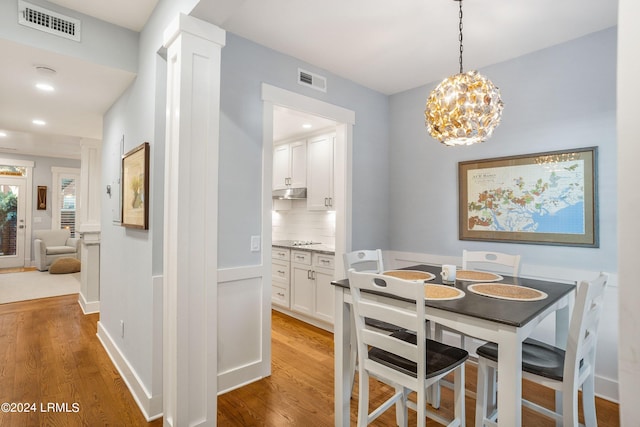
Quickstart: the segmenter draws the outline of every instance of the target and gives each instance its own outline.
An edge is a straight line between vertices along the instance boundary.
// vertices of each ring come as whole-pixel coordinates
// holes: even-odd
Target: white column
[[[81,286],[79,296],[79,302],[85,314],[99,312],[100,294],[99,270],[100,266],[100,235],[101,229],[100,222],[101,182],[101,142],[96,140],[84,139],[81,142],[81,166],[78,205],[78,228],[81,238]]]
[[[164,213],[164,239],[163,262],[164,287],[163,372],[164,424],[170,426],[215,426],[217,415],[217,229],[220,72],[221,49],[225,42],[225,32],[212,24],[181,14],[164,33],[164,45],[167,49],[167,114]]]
[[[637,264],[640,257],[640,246],[637,241],[640,234],[640,225],[637,219],[637,213],[640,208],[640,194],[637,187],[640,177],[640,170],[637,165],[640,154],[640,146],[638,142],[638,117],[640,113],[640,106],[637,100],[640,93],[640,82],[637,75],[640,59],[638,52],[638,40],[640,40],[640,28],[637,23],[640,18],[640,3],[634,0],[620,0],[618,4],[619,17],[618,22],[617,75],[617,154],[618,158],[617,179],[618,221],[617,226],[618,248],[619,317],[618,346],[618,370],[620,413],[621,427],[632,427],[637,425],[640,418],[640,406],[637,399],[640,393],[640,312],[637,307],[640,302],[640,289],[637,283]]]

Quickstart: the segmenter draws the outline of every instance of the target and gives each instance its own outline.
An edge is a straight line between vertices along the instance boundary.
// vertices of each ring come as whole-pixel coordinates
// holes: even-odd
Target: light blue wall
[[[261,83],[266,83],[355,111],[356,122],[353,133],[353,217],[358,219],[353,223],[353,248],[388,247],[388,184],[389,180],[388,151],[388,97],[305,63],[227,32],[227,42],[222,51],[219,195],[219,268],[260,264],[260,254],[249,252],[250,235],[261,235],[262,158],[262,116]],[[296,79],[298,66],[327,77],[327,93],[300,86]]]
[[[166,92],[166,63],[158,52],[162,50],[163,32],[179,13],[189,13],[196,0],[161,0],[140,35],[139,56],[137,67],[137,78],[108,111],[104,118],[102,161],[102,188],[118,179],[120,172],[120,142],[124,134],[124,153],[144,142],[150,142],[150,223],[147,231],[123,227],[113,223],[112,210],[116,201],[102,192],[101,215],[100,303],[101,313],[100,322],[147,389],[155,397],[162,391],[161,363],[162,348],[161,338],[162,286],[153,286],[152,276],[162,274],[162,222],[163,204]],[[125,322],[125,337],[120,336],[120,320]]]
[[[505,106],[501,124],[487,142],[469,147],[444,147],[429,136],[424,126],[424,103],[435,83],[391,96],[390,101],[390,206],[390,245],[392,250],[455,256],[461,256],[463,249],[483,249],[522,254],[522,263],[594,270],[617,271],[616,207],[617,203],[616,182],[616,28],[611,28],[588,36],[482,69],[481,73],[489,77],[500,89]],[[458,240],[458,203],[457,172],[458,162],[463,161],[589,146],[598,146],[600,248],[584,248],[463,241]]]

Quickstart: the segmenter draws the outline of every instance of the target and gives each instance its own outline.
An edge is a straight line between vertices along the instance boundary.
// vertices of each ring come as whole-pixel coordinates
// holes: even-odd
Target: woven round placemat
[[[449,286],[433,284],[425,284],[425,299],[430,300],[448,300],[462,298],[466,294],[462,290]]]
[[[472,292],[481,295],[495,298],[519,301],[534,301],[547,298],[547,294],[541,291],[535,289],[517,285],[486,283],[479,283],[477,284],[469,285],[467,289]]]
[[[426,281],[431,280],[436,276],[430,273],[417,270],[389,270],[384,272],[381,274],[394,277],[406,280],[422,280]]]
[[[503,279],[503,277],[497,274],[489,272],[478,271],[472,270],[458,270],[456,273],[456,280],[477,281],[481,281],[485,282],[498,281]]]

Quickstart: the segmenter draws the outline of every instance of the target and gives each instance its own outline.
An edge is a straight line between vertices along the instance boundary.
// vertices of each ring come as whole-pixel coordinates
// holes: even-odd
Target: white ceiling
[[[458,2],[451,0],[325,0],[313,3],[287,0],[202,0],[192,14],[245,38],[303,60],[317,67],[386,94],[392,94],[436,81],[458,71]],[[8,137],[0,137],[0,152],[16,152],[27,148],[43,155],[79,156],[76,144],[80,137],[100,139],[102,134],[102,115],[133,79],[131,75],[78,60],[74,61],[0,39],[0,54],[3,59],[0,69],[0,130],[8,133]],[[465,0],[464,5],[464,69],[480,68],[616,25],[617,21],[617,0]],[[135,31],[141,30],[159,0],[50,0],[50,2]],[[32,90],[36,74],[33,65],[43,63],[55,67],[57,92],[45,95]],[[30,122],[37,115],[47,116],[48,126],[35,130]]]

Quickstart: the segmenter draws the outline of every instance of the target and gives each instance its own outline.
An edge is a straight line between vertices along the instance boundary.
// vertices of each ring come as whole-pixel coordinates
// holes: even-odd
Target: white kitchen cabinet
[[[291,309],[302,314],[313,315],[313,286],[311,264],[311,252],[303,251],[292,251],[291,276]]]
[[[288,309],[290,306],[290,250],[281,248],[272,248],[272,303],[274,304]]]
[[[313,265],[314,269],[313,277],[315,284],[315,305],[314,316],[319,319],[331,324],[334,324],[334,307],[335,303],[334,296],[334,286],[330,284],[334,279],[334,257],[318,253],[314,253]]]
[[[306,141],[297,141],[297,142],[275,145],[273,153],[273,190],[292,188],[302,188],[307,187],[307,145]]]
[[[292,251],[292,257],[291,310],[331,324],[334,322],[334,290],[331,284],[334,274],[334,256],[317,253]]]
[[[335,134],[328,134],[309,139],[307,145],[308,158],[307,177],[307,210],[333,210],[334,184],[334,148]]]

